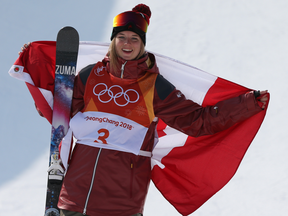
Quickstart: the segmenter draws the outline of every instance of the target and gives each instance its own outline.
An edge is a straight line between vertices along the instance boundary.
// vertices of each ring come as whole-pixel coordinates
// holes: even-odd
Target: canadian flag
[[[186,135],[174,129],[169,127],[160,119],[157,128],[159,140],[152,153],[153,155],[151,159],[152,167],[152,179],[155,185],[166,199],[183,215],[187,215],[193,212],[224,186],[234,175],[244,155],[259,129],[265,117],[266,109],[248,119],[235,125],[228,129],[217,134],[194,138]],[[161,55],[155,54],[157,63],[161,74],[182,92],[186,97],[203,106],[213,105],[222,100],[237,96],[250,90],[242,86],[200,70],[196,68]],[[39,41],[32,43],[19,57],[9,71],[10,75],[25,82],[37,106],[43,114],[46,119],[51,123],[52,119],[55,63],[56,42],[50,41]],[[91,42],[80,42],[77,66],[77,73],[84,67],[88,65],[102,60],[108,50],[109,44]]]

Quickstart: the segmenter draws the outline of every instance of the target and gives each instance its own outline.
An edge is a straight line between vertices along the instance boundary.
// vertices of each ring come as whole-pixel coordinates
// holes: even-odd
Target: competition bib
[[[123,117],[112,114],[101,112],[85,112],[83,113],[79,112],[72,118],[70,122],[70,126],[77,141],[79,143],[95,147],[103,148],[122,151],[134,153],[134,154],[138,155],[140,149],[144,140],[148,128],[145,127],[133,121]],[[131,143],[131,138],[133,140]]]

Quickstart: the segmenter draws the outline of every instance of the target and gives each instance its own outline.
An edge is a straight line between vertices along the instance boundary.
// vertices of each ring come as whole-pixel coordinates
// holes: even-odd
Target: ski
[[[59,156],[59,145],[62,139],[66,134],[68,130],[70,117],[72,99],[74,83],[74,79],[76,74],[76,67],[79,45],[79,36],[77,31],[71,27],[64,27],[57,33],[56,50],[55,81],[54,92],[52,126],[50,148],[49,163],[48,176],[46,200],[45,216],[59,216],[60,214],[57,205],[64,175],[64,170],[61,164],[61,160]]]

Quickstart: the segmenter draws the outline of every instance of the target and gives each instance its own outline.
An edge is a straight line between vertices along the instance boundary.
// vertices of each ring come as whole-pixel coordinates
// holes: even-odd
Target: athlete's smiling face
[[[119,32],[116,37],[116,51],[118,56],[125,60],[134,60],[138,55],[140,51],[141,47],[141,43],[142,43],[141,39],[138,34],[135,33],[131,31],[121,31],[123,32]]]

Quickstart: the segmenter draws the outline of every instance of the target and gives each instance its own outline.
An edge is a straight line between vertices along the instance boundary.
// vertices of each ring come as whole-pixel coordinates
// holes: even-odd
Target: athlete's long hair
[[[110,60],[110,66],[113,71],[117,71],[118,67],[119,69],[120,67],[118,60],[118,56],[116,50],[116,37],[114,37],[110,44],[108,52],[108,54],[107,54]],[[144,55],[145,51],[145,46],[141,39],[141,44],[140,51],[139,53],[135,59],[136,60],[140,58]]]

